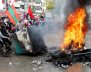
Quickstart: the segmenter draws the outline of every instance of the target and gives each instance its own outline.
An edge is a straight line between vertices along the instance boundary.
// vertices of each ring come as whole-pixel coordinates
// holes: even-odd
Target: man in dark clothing
[[[0,47],[3,47],[3,42],[4,41],[0,40]]]
[[[9,46],[11,46],[12,42],[9,40],[10,36],[7,31],[4,25],[4,23],[3,25],[1,21],[0,26],[0,31],[3,36],[2,39],[4,44],[8,43]],[[6,38],[3,37],[8,37]]]
[[[5,36],[9,37],[9,34],[5,26],[3,25],[5,24],[1,24],[1,29],[0,29],[2,34]]]
[[[6,29],[7,29],[9,33],[11,33],[12,27],[12,23],[9,21],[7,21],[7,24]]]
[[[7,42],[8,46],[11,46],[12,42],[7,38],[2,38],[4,44],[6,44]]]

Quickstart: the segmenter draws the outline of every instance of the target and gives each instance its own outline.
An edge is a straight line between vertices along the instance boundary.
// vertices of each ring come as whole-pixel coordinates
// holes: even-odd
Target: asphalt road
[[[35,57],[25,56],[16,55],[12,55],[9,57],[0,57],[0,72],[65,72],[66,69],[56,67],[51,63],[49,63],[45,62],[45,60],[46,56],[39,56]],[[49,51],[51,51],[56,50],[51,48],[54,47],[59,47],[61,42],[63,41],[63,31],[61,31],[55,34],[48,34],[44,36],[44,38],[45,42],[48,47]],[[86,39],[86,47],[89,48],[91,47],[91,39],[90,41],[91,37],[90,39],[91,35],[91,31],[90,30],[87,34],[85,41]],[[82,66],[82,72],[91,72],[91,70],[90,66]],[[36,65],[31,63],[31,62],[35,60],[40,60],[42,63],[37,66]]]

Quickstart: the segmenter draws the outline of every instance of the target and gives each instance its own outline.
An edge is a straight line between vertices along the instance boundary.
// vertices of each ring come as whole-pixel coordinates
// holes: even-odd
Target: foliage
[[[31,0],[27,0],[30,2],[31,2]]]
[[[49,1],[51,0],[46,0],[46,9],[48,10],[52,10],[54,8],[54,4],[53,0]]]

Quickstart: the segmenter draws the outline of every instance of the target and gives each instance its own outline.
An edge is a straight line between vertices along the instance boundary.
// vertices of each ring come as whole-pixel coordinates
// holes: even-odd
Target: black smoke
[[[27,29],[30,40],[32,44],[32,47],[33,53],[37,54],[35,53],[46,53],[47,51],[47,49],[45,48],[47,48],[44,41],[43,37],[40,31],[39,32],[39,28],[36,26],[29,26]]]
[[[90,5],[91,5],[91,0],[78,0],[78,2],[81,6]]]

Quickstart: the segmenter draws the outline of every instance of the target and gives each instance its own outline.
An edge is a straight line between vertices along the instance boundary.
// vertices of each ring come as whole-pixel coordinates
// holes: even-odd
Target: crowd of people
[[[11,46],[12,43],[10,39],[11,39],[11,33],[12,33],[12,24],[7,17],[2,17],[0,18],[0,48],[3,48],[6,47],[8,49],[8,51],[12,51],[12,50],[10,46]],[[7,47],[6,47],[7,46]]]
[[[20,30],[24,30],[22,29],[25,28],[28,26],[32,25],[36,25],[37,26],[41,24],[41,23],[44,24],[44,16],[41,15],[39,18],[35,18],[35,19],[28,18],[28,15],[26,15],[26,17],[23,21],[22,19],[18,21],[20,22],[17,24],[12,24],[12,23],[9,19],[8,17],[1,17],[0,20],[0,46],[3,47],[4,47],[5,43],[8,43],[9,46],[13,43],[11,41],[10,38],[11,40],[11,35],[16,32]],[[11,50],[10,47],[9,48],[9,50]]]

